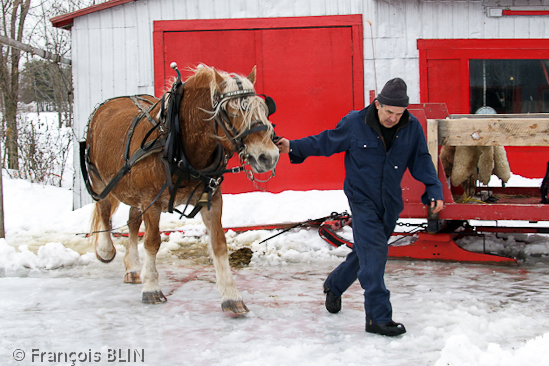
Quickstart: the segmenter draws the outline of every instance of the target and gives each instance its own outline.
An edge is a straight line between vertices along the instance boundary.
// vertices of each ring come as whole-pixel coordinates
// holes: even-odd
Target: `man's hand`
[[[289,153],[290,149],[290,143],[288,139],[284,138],[280,138],[280,139],[276,144],[278,148],[280,153]]]
[[[432,200],[430,206],[432,208],[432,212],[435,214],[441,211],[444,207],[444,201],[442,200],[435,200],[437,201]]]

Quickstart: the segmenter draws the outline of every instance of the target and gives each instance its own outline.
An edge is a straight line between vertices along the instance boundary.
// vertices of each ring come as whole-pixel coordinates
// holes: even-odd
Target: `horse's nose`
[[[263,153],[259,155],[258,160],[259,163],[267,169],[265,170],[270,170],[276,165],[278,158],[278,156],[272,156],[268,154]]]

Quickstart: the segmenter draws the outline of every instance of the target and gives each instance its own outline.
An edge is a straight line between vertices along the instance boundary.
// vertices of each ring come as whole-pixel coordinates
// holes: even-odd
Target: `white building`
[[[181,69],[186,62],[195,63],[211,60],[236,68],[225,71],[247,72],[250,65],[257,64],[259,73],[258,87],[274,97],[278,108],[276,123],[286,137],[292,138],[334,125],[348,110],[363,108],[387,80],[397,76],[406,80],[411,103],[446,102],[451,113],[467,113],[479,101],[473,88],[476,81],[468,62],[478,53],[479,59],[500,60],[536,59],[542,70],[549,68],[549,0],[246,0],[113,0],[52,19],[53,26],[67,28],[72,34],[72,58],[75,94],[75,134],[83,138],[88,116],[96,104],[114,96],[140,94],[159,94],[163,89],[162,80],[172,75],[166,65],[175,58]],[[75,184],[74,208],[92,201],[78,178]],[[513,104],[514,112],[524,109],[512,86],[506,86],[508,105]],[[538,112],[545,112],[545,81],[541,73]],[[298,108],[289,101],[311,97],[311,106]],[[285,79],[281,77],[297,68],[301,69]],[[482,104],[486,104],[487,88],[485,84]],[[329,120],[320,124],[315,122],[320,118]],[[322,111],[327,99],[331,106]],[[320,107],[313,105],[317,97]],[[195,43],[195,38],[207,41]],[[342,68],[344,72],[332,74]]]

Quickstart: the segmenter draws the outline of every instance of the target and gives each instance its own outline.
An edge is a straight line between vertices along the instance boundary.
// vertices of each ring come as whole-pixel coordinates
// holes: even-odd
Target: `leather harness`
[[[168,188],[170,196],[168,204],[168,212],[178,212],[182,217],[193,218],[204,206],[209,210],[211,206],[211,198],[223,180],[223,173],[237,173],[245,170],[243,165],[230,169],[226,168],[230,157],[219,141],[213,153],[213,162],[207,167],[203,169],[195,169],[190,163],[184,153],[183,144],[179,122],[179,112],[184,93],[184,87],[179,70],[175,68],[179,76],[170,89],[162,98],[154,104],[141,96],[133,96],[129,97],[137,106],[141,110],[133,120],[127,134],[124,157],[125,161],[124,165],[99,194],[94,191],[88,174],[88,169],[100,178],[98,170],[89,159],[89,149],[85,140],[80,142],[80,160],[81,170],[88,193],[97,201],[105,198],[116,185],[130,170],[136,164],[143,159],[155,153],[163,152],[161,159],[165,166],[166,182],[152,202],[142,213],[146,211],[159,197]],[[260,121],[253,122],[251,128],[239,134],[232,124],[225,109],[220,105],[230,99],[258,96],[253,89],[243,89],[242,84],[238,77],[233,76],[240,90],[222,94],[216,93],[214,97],[213,109],[220,108],[215,115],[216,135],[219,127],[226,136],[232,141],[243,164],[247,163],[246,147],[243,141],[244,137],[256,132],[267,130],[269,127]],[[174,207],[175,196],[183,181],[199,181],[187,200],[185,208],[181,212]],[[145,136],[136,152],[129,156],[130,145],[136,126],[146,117],[153,126]],[[200,199],[189,214],[184,214],[192,198],[202,183],[203,189]],[[273,99],[262,94],[268,107],[268,117],[276,110]],[[159,121],[154,120],[149,113],[161,102],[161,112]],[[112,98],[97,106],[88,121],[88,129],[92,122],[98,107],[115,98]],[[153,141],[146,142],[156,128],[161,132]],[[147,109],[141,106],[138,101],[144,101],[152,105]],[[276,141],[277,137],[273,134],[272,139]]]

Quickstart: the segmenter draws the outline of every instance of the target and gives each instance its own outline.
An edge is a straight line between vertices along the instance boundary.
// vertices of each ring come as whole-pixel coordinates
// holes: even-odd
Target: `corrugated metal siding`
[[[140,0],[76,18],[72,29],[73,49],[73,69],[75,88],[75,132],[78,139],[83,137],[88,117],[95,105],[110,97],[143,93],[153,94],[153,53],[152,32],[154,20],[282,17],[363,14],[364,30],[365,94],[368,99],[368,90],[379,91],[388,79],[398,76],[407,81],[411,103],[419,103],[419,55],[416,42],[418,38],[430,39],[453,38],[549,38],[549,16],[530,16],[491,18],[485,15],[485,6],[549,6],[549,0],[454,0],[230,0]],[[91,202],[79,176],[75,181],[75,209]],[[77,158],[75,168],[79,171]]]

